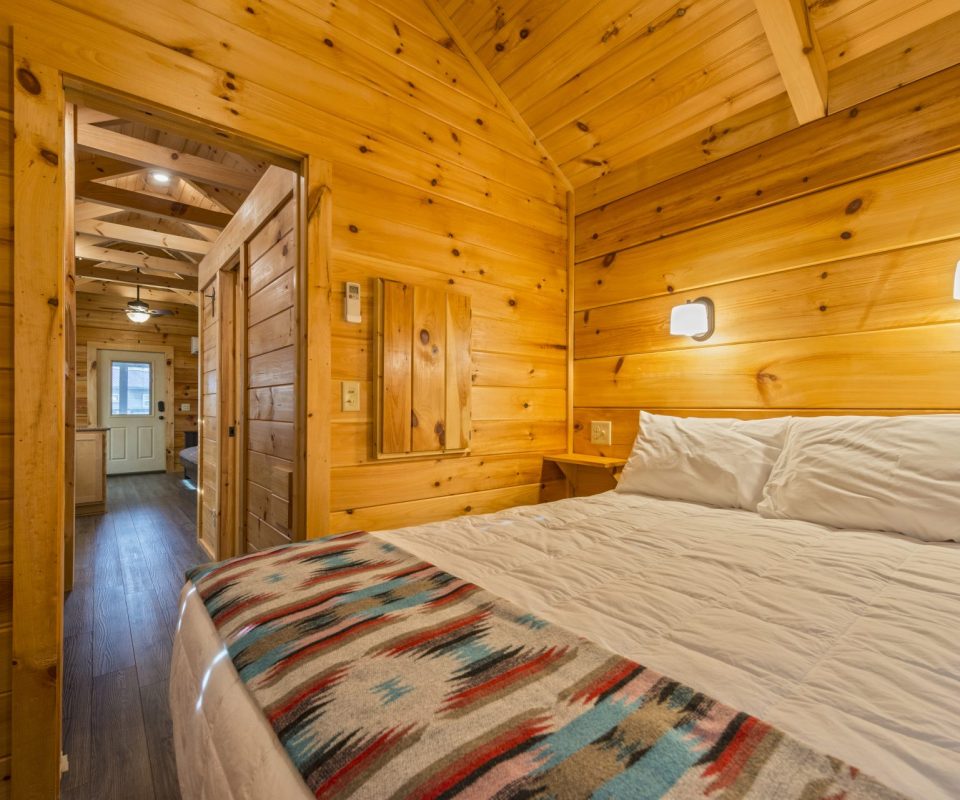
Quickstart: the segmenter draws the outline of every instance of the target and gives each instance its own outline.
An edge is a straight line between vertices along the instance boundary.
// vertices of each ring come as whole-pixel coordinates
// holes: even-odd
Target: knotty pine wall
[[[12,296],[13,204],[12,181],[13,155],[11,39],[9,27],[0,23],[0,800],[9,796],[10,755],[11,673],[12,566],[13,420],[13,331]]]
[[[107,343],[119,351],[136,344],[169,346],[174,348],[174,363],[166,367],[174,370],[174,407],[168,411],[174,414],[174,447],[167,452],[167,471],[183,471],[177,455],[184,446],[184,432],[197,430],[198,406],[198,356],[191,353],[191,337],[199,335],[198,309],[190,304],[158,303],[145,296],[152,308],[176,310],[176,316],[158,316],[143,324],[131,323],[120,310],[128,302],[126,297],[81,292],[77,293],[77,341],[76,351],[77,383],[77,426],[82,427],[89,424],[87,400],[87,342]],[[191,403],[190,412],[180,412],[180,403]],[[103,310],[115,306],[117,311]]]
[[[13,0],[0,11],[0,20],[9,19],[34,57],[66,72],[208,120],[226,129],[302,152],[323,153],[333,167],[333,390],[331,398],[333,530],[356,527],[385,528],[538,500],[544,478],[550,479],[545,496],[560,489],[559,475],[543,475],[540,455],[566,448],[566,195],[525,130],[516,124],[421,0],[345,0],[322,4],[288,0],[239,4],[226,0],[168,0],[150,7],[118,0]],[[473,448],[468,457],[381,464],[372,457],[372,295],[376,276],[446,287],[470,295],[474,315]],[[365,296],[364,323],[358,326],[341,321],[343,281],[359,280]],[[339,412],[339,380],[362,381],[362,412],[346,414]]]
[[[836,413],[894,413],[960,410],[960,303],[952,299],[953,270],[960,254],[960,69],[956,67],[859,104],[751,148],[578,214],[576,222],[574,389],[576,451],[618,455],[629,453],[640,409],[687,415],[753,416]],[[716,334],[706,343],[669,335],[670,307],[706,294],[716,303]],[[589,420],[613,419],[614,445],[599,448],[589,444]]]

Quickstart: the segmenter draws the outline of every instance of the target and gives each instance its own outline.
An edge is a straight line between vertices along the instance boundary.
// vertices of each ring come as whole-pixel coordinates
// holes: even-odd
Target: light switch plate
[[[360,411],[360,383],[356,381],[341,381],[341,411]]]
[[[590,436],[591,443],[597,445],[612,445],[612,421],[591,421]]]
[[[191,407],[190,403],[181,403],[180,406],[180,411],[183,412],[190,412],[191,408]]]

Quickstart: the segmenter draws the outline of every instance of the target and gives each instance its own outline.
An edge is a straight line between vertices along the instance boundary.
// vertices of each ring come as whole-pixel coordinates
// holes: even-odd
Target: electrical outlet
[[[590,436],[591,434],[591,443],[597,445],[612,445],[612,421],[591,421]]]
[[[360,411],[360,383],[356,381],[341,381],[341,411]]]
[[[183,412],[190,412],[191,408],[191,407],[190,403],[181,403],[180,406],[180,411]]]

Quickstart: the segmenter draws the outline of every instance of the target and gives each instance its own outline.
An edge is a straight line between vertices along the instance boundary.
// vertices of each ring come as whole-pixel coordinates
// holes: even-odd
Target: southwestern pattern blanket
[[[289,546],[198,568],[188,573],[223,639],[227,653],[311,791],[319,798],[475,799],[635,798],[639,800],[792,800],[893,800],[902,796],[836,759],[815,752],[757,718],[741,713],[650,669],[609,652],[375,537],[359,532]]]

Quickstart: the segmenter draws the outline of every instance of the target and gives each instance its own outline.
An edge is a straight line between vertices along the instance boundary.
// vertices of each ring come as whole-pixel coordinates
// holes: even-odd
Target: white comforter
[[[515,509],[491,515],[467,517],[377,535],[603,645],[770,722],[812,746],[846,760],[917,800],[956,800],[960,795],[960,544],[927,544],[892,534],[834,530],[803,522],[761,519],[756,514],[612,493]],[[181,626],[175,643],[171,688],[177,758],[184,798],[290,798],[310,796],[269,727],[240,682],[197,595],[186,591]]]

